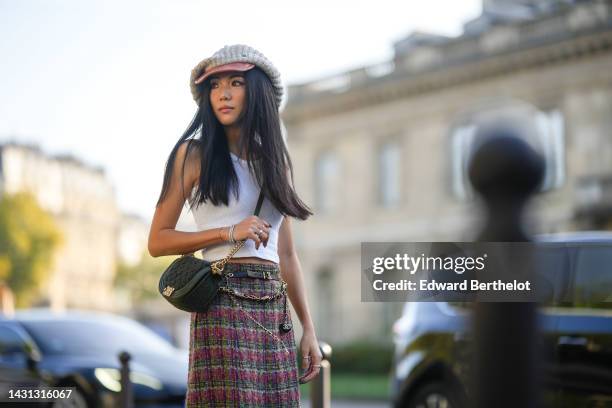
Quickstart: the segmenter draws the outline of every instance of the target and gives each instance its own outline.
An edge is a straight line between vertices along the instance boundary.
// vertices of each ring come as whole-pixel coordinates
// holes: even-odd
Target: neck
[[[238,157],[242,157],[242,155],[239,151],[240,132],[240,128],[236,126],[225,126],[225,133],[227,138],[229,150],[238,156]]]

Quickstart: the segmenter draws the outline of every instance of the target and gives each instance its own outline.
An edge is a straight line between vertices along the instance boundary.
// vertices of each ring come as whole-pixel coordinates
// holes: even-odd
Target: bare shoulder
[[[190,189],[198,182],[200,174],[201,158],[201,142],[193,138],[182,143],[178,148],[176,157],[177,163],[185,163],[185,173],[186,183]]]

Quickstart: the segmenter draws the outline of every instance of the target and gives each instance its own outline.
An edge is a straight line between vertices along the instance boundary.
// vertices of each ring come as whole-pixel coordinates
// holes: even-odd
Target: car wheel
[[[59,399],[55,401],[51,404],[51,408],[87,408],[89,407],[85,396],[78,387],[72,392],[70,399]]]
[[[427,383],[418,389],[414,395],[410,398],[408,403],[405,407],[409,408],[464,408],[464,404],[452,385],[443,382]]]

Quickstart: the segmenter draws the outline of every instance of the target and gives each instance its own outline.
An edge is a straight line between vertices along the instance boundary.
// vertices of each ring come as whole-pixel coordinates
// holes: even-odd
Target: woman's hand
[[[300,344],[301,360],[301,368],[305,370],[304,374],[300,377],[299,382],[303,384],[308,382],[314,378],[319,374],[322,358],[322,354],[321,354],[314,330],[305,330],[303,333]]]
[[[246,218],[236,225],[234,229],[234,237],[236,241],[251,239],[255,242],[256,250],[263,243],[264,247],[266,246],[269,238],[269,231],[272,225],[258,216],[253,215]]]

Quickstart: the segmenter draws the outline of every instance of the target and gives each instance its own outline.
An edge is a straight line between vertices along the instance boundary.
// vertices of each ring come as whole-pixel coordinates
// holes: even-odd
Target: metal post
[[[331,408],[331,367],[330,360],[332,352],[332,349],[330,345],[321,341],[319,343],[319,347],[323,357],[319,375],[313,379],[310,392],[311,394],[311,408]]]
[[[534,408],[540,406],[538,379],[536,302],[476,302],[474,314],[474,365],[472,381],[474,408]],[[477,240],[483,242],[521,242],[530,240],[522,227],[522,214],[526,202],[536,190],[543,176],[543,160],[528,144],[505,129],[497,129],[488,136],[475,153],[469,167],[470,178],[475,189],[483,198],[488,211],[488,218]]]
[[[134,408],[134,402],[132,384],[130,380],[130,375],[129,360],[131,359],[131,355],[128,352],[124,351],[118,355],[119,360],[121,364],[121,376],[120,381],[121,385],[121,389],[119,397],[120,405],[121,408]]]

